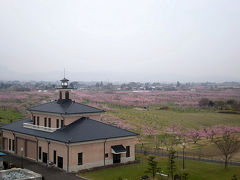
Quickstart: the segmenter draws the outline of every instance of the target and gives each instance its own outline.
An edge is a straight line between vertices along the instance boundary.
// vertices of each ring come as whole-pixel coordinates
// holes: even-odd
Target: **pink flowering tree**
[[[185,133],[185,137],[190,140],[194,142],[195,145],[200,138],[201,138],[202,134],[200,133],[203,133],[199,130],[194,129],[190,129]]]
[[[240,139],[239,141],[240,128],[230,127],[223,127],[222,126],[221,131],[222,132],[218,131],[220,134],[213,139],[213,141],[216,146],[222,154],[224,158],[225,164],[224,168],[227,169],[228,167],[229,160],[231,159],[232,155],[240,150]],[[217,129],[220,130],[220,129],[221,128]]]
[[[154,130],[153,129],[152,127],[146,126],[144,128],[144,134],[148,136],[151,136],[152,135]]]

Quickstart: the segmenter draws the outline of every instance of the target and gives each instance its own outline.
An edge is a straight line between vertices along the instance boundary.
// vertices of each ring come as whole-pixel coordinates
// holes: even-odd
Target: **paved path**
[[[204,159],[200,158],[188,157],[184,157],[184,159],[191,160],[200,161],[213,163],[224,164],[224,161],[216,160]],[[152,151],[146,153],[158,156],[166,156],[167,158],[168,154],[167,153],[157,152],[150,152]],[[240,166],[240,162],[229,162],[228,164],[230,165],[239,166]],[[136,152],[139,153],[144,153],[144,151],[136,149]],[[182,159],[183,159],[183,156],[179,155],[175,157]]]
[[[66,172],[61,170],[57,168],[50,167],[46,167],[46,165],[42,164],[32,161],[31,160],[23,159],[23,167],[27,169],[31,170],[44,176],[46,180],[84,180],[84,179],[77,177],[75,173],[66,173]],[[16,164],[17,166],[21,167],[21,158],[10,154],[8,154],[8,160],[12,163]]]

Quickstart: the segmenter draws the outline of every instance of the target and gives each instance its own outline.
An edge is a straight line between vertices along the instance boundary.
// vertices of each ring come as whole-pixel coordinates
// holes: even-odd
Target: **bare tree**
[[[171,150],[172,148],[173,150],[173,147],[178,145],[179,144],[179,140],[181,139],[175,137],[174,135],[170,134],[164,134],[162,138],[162,142],[164,146],[165,146],[167,151]]]
[[[225,129],[225,130],[221,136],[215,138],[213,141],[224,157],[225,165],[225,169],[229,168],[228,167],[229,160],[230,160],[233,154],[237,152],[240,148],[240,142],[238,134]]]
[[[138,136],[137,135],[138,140],[141,145],[141,152],[143,150],[144,142],[144,138],[141,131],[140,132]]]
[[[156,151],[160,150],[159,149],[160,143],[159,139],[157,135],[154,136],[155,152]]]

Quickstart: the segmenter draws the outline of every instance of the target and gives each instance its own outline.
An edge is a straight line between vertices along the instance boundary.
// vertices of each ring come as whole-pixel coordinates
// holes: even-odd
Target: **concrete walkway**
[[[23,167],[25,168],[33,171],[40,174],[45,177],[46,180],[85,180],[85,179],[78,177],[77,177],[75,173],[67,173],[57,168],[51,167],[47,167],[46,165],[35,162],[27,159],[23,159]],[[11,154],[8,154],[8,158],[9,162],[21,167],[21,163],[22,159],[19,157],[15,156]]]

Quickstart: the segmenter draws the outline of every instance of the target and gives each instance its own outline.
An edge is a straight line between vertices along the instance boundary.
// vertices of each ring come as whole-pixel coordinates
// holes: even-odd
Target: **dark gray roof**
[[[23,123],[32,121],[30,120],[32,119],[28,118],[27,119],[21,120],[1,127],[1,129],[20,133],[33,136],[44,138],[51,140],[67,143],[67,142],[72,143],[90,141],[104,139],[118,138],[121,137],[136,136],[137,134],[133,132],[123,129],[107,124],[94,120],[87,118],[82,118],[78,120],[67,126],[57,130],[54,132],[47,132],[23,127]]]
[[[54,101],[36,106],[28,109],[29,111],[33,111],[44,112],[62,114],[78,114],[93,113],[97,113],[106,112],[102,110],[97,108],[86,105],[70,100],[56,100]]]
[[[64,77],[62,80],[59,81],[70,81]]]

